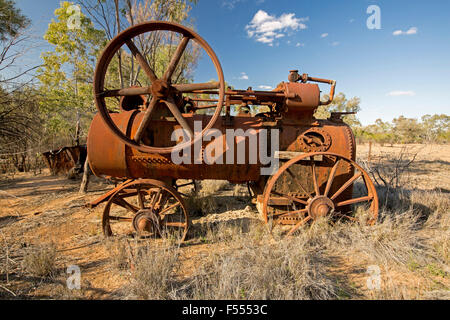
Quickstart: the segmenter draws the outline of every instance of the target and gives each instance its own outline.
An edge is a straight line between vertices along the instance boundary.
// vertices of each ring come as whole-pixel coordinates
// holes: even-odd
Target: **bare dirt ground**
[[[368,229],[361,226],[345,224],[318,226],[304,230],[304,234],[288,243],[272,239],[246,195],[246,189],[224,184],[207,197],[210,214],[204,217],[195,217],[189,240],[175,251],[176,261],[165,269],[154,261],[152,265],[161,275],[162,286],[168,290],[157,295],[151,287],[145,287],[145,281],[150,281],[152,275],[139,273],[141,266],[131,259],[133,243],[104,239],[101,230],[101,218],[103,206],[90,210],[83,206],[113,187],[99,179],[93,179],[85,196],[78,193],[79,182],[52,176],[45,170],[41,175],[19,174],[12,179],[3,178],[0,182],[0,299],[60,299],[195,298],[250,298],[385,299],[449,299],[450,284],[448,262],[450,191],[450,145],[377,146],[372,147],[371,162],[388,164],[386,159],[398,159],[402,155],[407,160],[416,157],[403,175],[398,208],[392,208],[394,201],[389,198],[386,217],[406,212],[414,222],[386,219],[378,226]],[[242,261],[252,261],[262,269],[273,260],[257,260],[264,256],[284,257],[284,250],[297,259],[288,263],[304,263],[312,272],[298,274],[288,268],[290,276],[286,278],[277,278],[272,275],[285,266],[274,264],[274,270],[252,269]],[[242,283],[260,281],[259,276],[271,281],[263,293],[250,286],[235,292],[232,285],[221,295],[209,293],[230,282],[235,269],[238,277],[244,277]],[[68,290],[66,268],[71,265],[79,266],[82,273],[81,290]],[[381,274],[381,290],[371,290],[367,283],[372,265],[379,266]],[[369,145],[360,145],[358,151],[359,162],[367,162]],[[204,266],[216,268],[217,278],[201,276]],[[38,275],[36,264],[43,269],[50,263],[52,270],[50,275]],[[425,211],[427,216],[419,229],[415,216],[422,216]],[[31,254],[50,251],[50,258]],[[290,290],[272,289],[275,282]],[[295,292],[301,287],[307,294],[301,295]],[[407,202],[403,197],[404,191],[408,193]],[[142,294],[142,290],[151,292],[155,294]],[[167,253],[165,249],[152,248]]]
[[[431,144],[427,145],[421,144],[397,145],[386,145],[382,146],[373,144],[372,149],[372,161],[376,162],[380,159],[383,160],[390,158],[400,159],[403,153],[405,160],[415,158],[410,166],[407,179],[408,183],[408,187],[414,187],[423,190],[430,190],[438,188],[448,190],[450,186],[450,145],[441,145]],[[369,144],[358,145],[358,158],[362,160],[367,160],[369,153]]]

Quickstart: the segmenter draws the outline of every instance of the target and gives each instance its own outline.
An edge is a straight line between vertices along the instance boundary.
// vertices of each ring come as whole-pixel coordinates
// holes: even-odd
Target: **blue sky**
[[[377,119],[390,120],[401,115],[418,118],[425,114],[443,113],[450,114],[450,0],[415,1],[403,0],[370,1],[364,0],[276,0],[200,0],[191,13],[197,31],[214,49],[221,62],[226,81],[239,89],[267,87],[275,87],[280,81],[286,81],[289,70],[296,69],[314,76],[338,80],[337,90],[346,94],[348,98],[356,96],[361,98],[361,111],[358,116],[364,125],[372,123]],[[32,19],[36,38],[42,37],[55,9],[59,6],[59,0],[17,0],[18,5],[26,15]],[[370,5],[378,5],[381,10],[381,30],[368,30],[366,22],[370,15],[365,12]],[[201,63],[195,78],[196,82],[209,81],[213,76],[208,69],[202,69]],[[27,59],[36,60],[43,48],[28,54]]]

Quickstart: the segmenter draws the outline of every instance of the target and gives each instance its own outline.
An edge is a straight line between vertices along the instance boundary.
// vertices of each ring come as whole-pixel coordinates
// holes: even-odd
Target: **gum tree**
[[[55,10],[55,17],[49,25],[44,37],[54,50],[42,53],[44,65],[38,71],[38,78],[41,84],[40,89],[43,96],[41,103],[41,109],[47,116],[46,123],[49,131],[58,134],[64,133],[71,136],[79,144],[80,130],[80,122],[82,127],[86,129],[95,111],[93,104],[92,84],[96,58],[105,43],[105,36],[104,32],[95,28],[91,20],[87,17],[70,2],[62,2],[61,7]]]

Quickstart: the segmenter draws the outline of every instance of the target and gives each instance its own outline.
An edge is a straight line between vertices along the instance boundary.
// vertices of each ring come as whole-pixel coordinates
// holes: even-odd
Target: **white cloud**
[[[414,35],[418,33],[418,28],[416,27],[412,27],[406,31],[398,30],[394,31],[393,34],[394,36],[405,35]]]
[[[265,90],[272,90],[273,88],[273,87],[265,85],[261,85],[257,88]]]
[[[323,33],[322,35],[321,33],[321,38],[324,38],[328,37],[329,34],[327,33]]]
[[[240,78],[239,76],[239,80],[248,80],[249,79],[248,75],[244,72],[242,72]]]
[[[303,47],[306,45],[303,43],[298,42],[296,45],[296,47]]]
[[[255,15],[250,23],[246,27],[247,33],[250,38],[254,37],[258,43],[259,42],[271,45],[274,41],[276,39],[284,37],[289,30],[294,31],[305,29],[308,27],[303,23],[309,20],[309,18],[296,18],[294,13],[284,13],[279,17],[273,16],[262,10],[259,10]]]
[[[414,96],[416,95],[414,91],[392,91],[387,94],[389,96]]]
[[[330,44],[333,46],[337,46],[341,43],[337,41],[333,42]]]
[[[414,27],[411,28],[407,31],[406,32],[407,35],[412,35],[417,34],[418,30],[418,28]]]
[[[232,9],[234,8],[236,4],[240,2],[242,0],[225,0],[222,2],[222,6],[226,7],[231,10]]]
[[[352,18],[352,19],[349,20],[349,23],[352,23],[356,20]]]

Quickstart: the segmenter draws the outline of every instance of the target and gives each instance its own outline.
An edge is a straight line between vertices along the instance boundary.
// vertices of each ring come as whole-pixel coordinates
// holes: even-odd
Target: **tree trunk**
[[[118,61],[118,69],[120,85],[123,90],[124,87],[124,82],[122,68],[122,56],[121,54],[122,52],[120,47],[117,53]],[[115,0],[115,7],[116,19],[117,29],[117,33],[118,35],[121,31],[120,23],[119,8],[119,0]]]
[[[75,143],[77,147],[80,145],[80,114],[78,109],[77,111],[77,119],[75,133]]]
[[[84,194],[86,193],[88,188],[89,180],[91,174],[91,170],[89,164],[88,158],[86,156],[86,160],[84,164],[84,169],[83,176],[81,184],[79,193]]]

